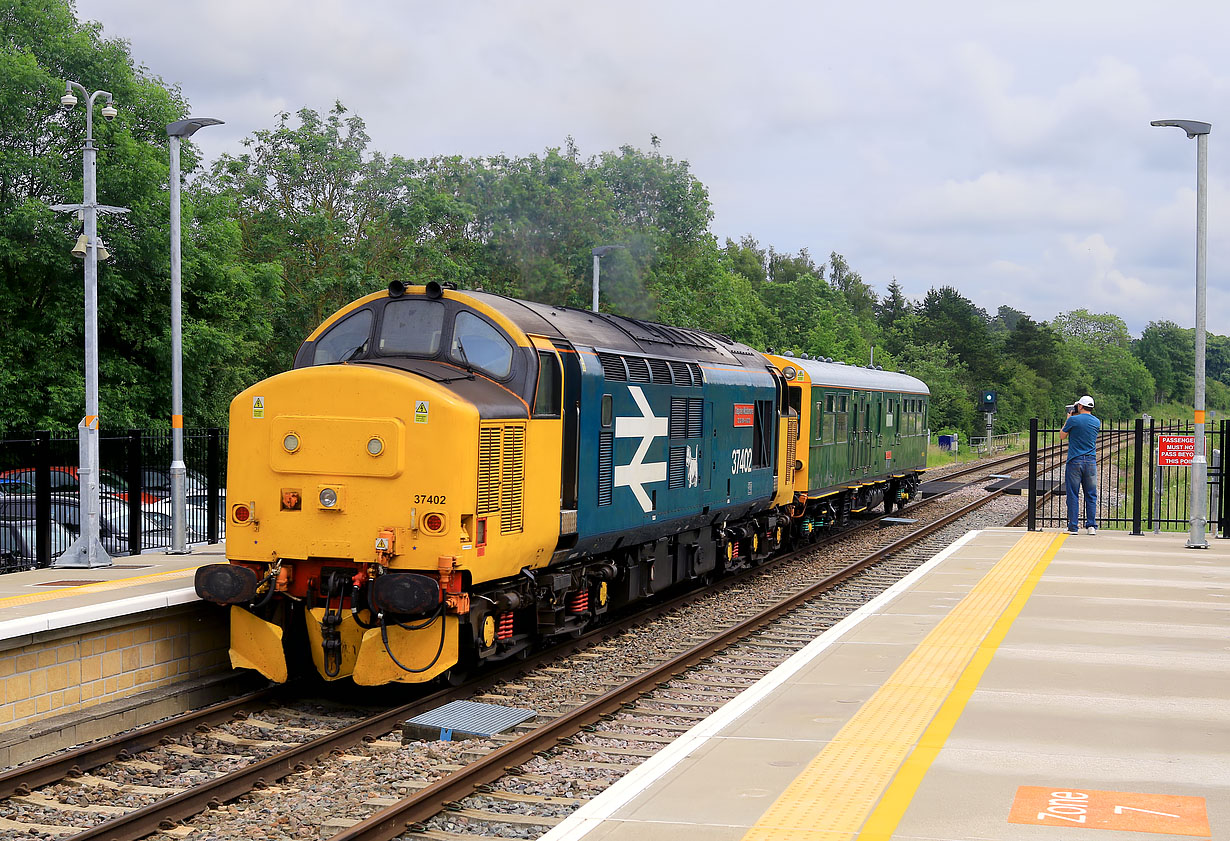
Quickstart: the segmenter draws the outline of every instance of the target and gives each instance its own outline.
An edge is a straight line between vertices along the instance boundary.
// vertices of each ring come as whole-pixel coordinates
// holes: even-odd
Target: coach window
[[[315,343],[313,365],[321,365],[345,361],[366,351],[374,315],[370,309],[362,309],[346,317],[326,331]]]
[[[539,363],[537,387],[534,404],[534,418],[560,417],[561,374],[558,360],[554,353],[539,351],[538,356]]]
[[[405,298],[387,302],[385,306],[382,319],[378,349],[381,354],[391,355],[435,356],[439,349],[446,308],[439,301]]]
[[[835,408],[835,396],[832,394],[827,394],[825,398],[825,412],[823,418],[823,427],[821,441],[824,443],[834,443],[835,439],[836,421]]]
[[[511,370],[513,355],[513,347],[496,328],[475,314],[468,312],[460,312],[455,319],[450,358],[468,368],[473,368],[500,380],[507,377]]]
[[[840,443],[847,442],[849,422],[849,399],[847,395],[842,395],[837,398],[837,411],[835,417],[836,424],[835,431],[835,442]]]

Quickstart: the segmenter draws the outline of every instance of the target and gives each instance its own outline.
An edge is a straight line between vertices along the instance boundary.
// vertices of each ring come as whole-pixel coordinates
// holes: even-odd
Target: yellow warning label
[[[255,419],[264,419],[264,399],[260,396],[254,396],[252,406],[252,417]]]
[[[429,401],[420,400],[415,402],[415,408],[414,419],[415,423],[428,423],[429,413]]]

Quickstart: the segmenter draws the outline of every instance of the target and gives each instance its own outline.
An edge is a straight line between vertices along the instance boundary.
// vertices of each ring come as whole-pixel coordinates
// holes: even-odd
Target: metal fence
[[[1020,446],[1023,435],[1020,431],[991,436],[988,450],[988,437],[970,437],[970,447],[976,452],[996,452],[1003,451]]]
[[[71,544],[79,532],[78,435],[40,431],[26,436],[0,440],[0,573],[50,566]],[[106,433],[100,436],[100,541],[112,557],[168,549],[172,541],[170,489],[171,437],[170,430],[130,430],[124,434]],[[227,434],[222,429],[184,429],[184,459],[186,467],[186,525],[189,544],[217,543],[225,536],[225,499]]]
[[[1194,440],[1194,423],[1136,419],[1128,422],[1104,422],[1098,438],[1097,469],[1098,494],[1096,520],[1100,528],[1123,529],[1139,535],[1144,531],[1186,531],[1190,526],[1192,467],[1160,465],[1157,451],[1162,436],[1189,436]],[[1062,445],[1058,428],[1043,428],[1035,418],[1030,425],[1031,464],[1028,485],[1029,504],[1028,529],[1067,527],[1065,476],[1066,447]],[[1210,536],[1230,536],[1226,496],[1228,472],[1222,466],[1230,423],[1222,420],[1217,426],[1205,425],[1205,450],[1209,463],[1205,508]]]

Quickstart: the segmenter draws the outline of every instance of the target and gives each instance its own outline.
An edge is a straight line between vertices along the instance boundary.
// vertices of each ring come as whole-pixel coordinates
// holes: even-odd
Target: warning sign
[[[1158,794],[1112,792],[1083,789],[1021,786],[1017,791],[1008,819],[1010,823],[1204,837],[1211,837],[1204,797]]]
[[[1186,466],[1190,467],[1193,461],[1195,446],[1195,437],[1191,435],[1158,435],[1158,456],[1157,465],[1162,466]]]
[[[415,402],[414,422],[424,424],[428,423],[429,415],[429,401],[421,400]]]
[[[252,406],[252,417],[255,419],[263,419],[265,410],[264,405],[264,398],[260,396],[254,396]]]

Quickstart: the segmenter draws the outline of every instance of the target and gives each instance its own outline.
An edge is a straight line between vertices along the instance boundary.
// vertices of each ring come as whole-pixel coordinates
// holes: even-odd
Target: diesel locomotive
[[[754,564],[880,505],[890,511],[915,496],[926,457],[928,388],[913,376],[825,361],[764,354],[720,335],[477,292],[392,282],[388,290],[356,300],[326,320],[299,348],[293,368],[239,393],[230,407],[226,563],[203,566],[196,574],[196,591],[205,600],[230,606],[231,662],[280,682],[308,660],[325,679],[349,678],[360,685],[426,681],[525,653],[544,639],[582,632],[613,610],[686,581],[705,580]]]

